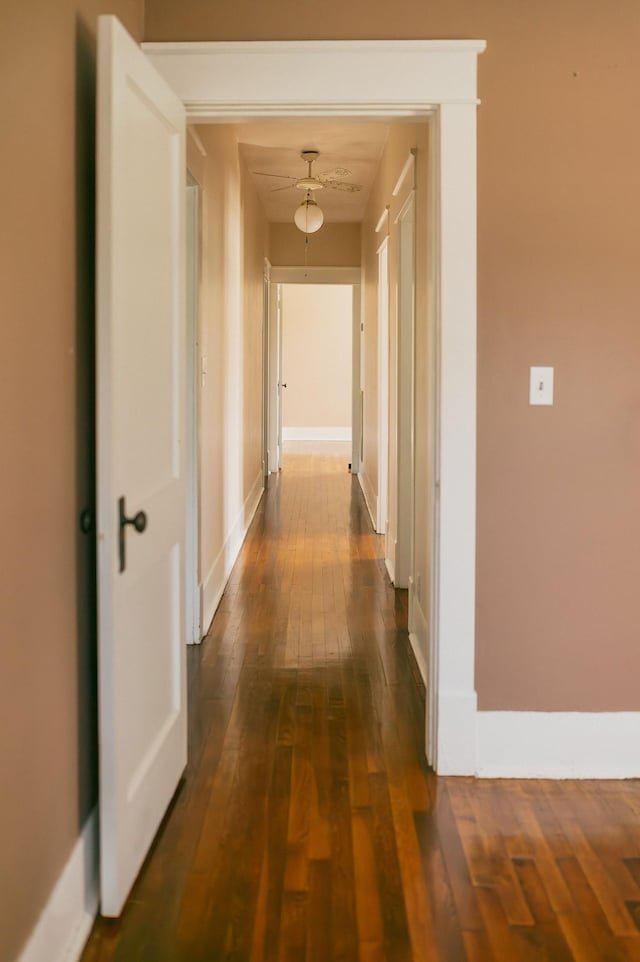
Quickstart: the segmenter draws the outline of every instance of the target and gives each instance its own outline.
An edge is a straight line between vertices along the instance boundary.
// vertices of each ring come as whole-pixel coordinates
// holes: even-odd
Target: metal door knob
[[[131,525],[138,533],[142,533],[146,530],[147,524],[147,515],[143,510],[139,511],[132,517],[126,516],[125,500],[124,496],[118,500],[119,516],[119,569],[122,573],[126,567],[126,543],[125,536],[126,526]]]

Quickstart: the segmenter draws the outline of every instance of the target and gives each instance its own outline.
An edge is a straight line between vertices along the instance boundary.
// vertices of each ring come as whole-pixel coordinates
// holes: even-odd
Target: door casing
[[[431,581],[429,664],[427,668],[427,701],[432,718],[428,738],[428,759],[440,774],[474,774],[476,770],[475,613],[476,442],[476,168],[477,57],[487,46],[484,41],[312,41],[145,43],[142,48],[184,102],[189,122],[228,122],[238,119],[321,117],[423,118],[430,126],[431,154],[427,235],[431,238],[426,262],[415,267],[428,272],[433,292],[436,358],[433,372],[437,395],[435,399],[434,512],[432,555],[436,571]]]

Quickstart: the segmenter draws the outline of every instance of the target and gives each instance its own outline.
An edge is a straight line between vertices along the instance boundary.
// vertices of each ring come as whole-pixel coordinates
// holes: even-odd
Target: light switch
[[[553,405],[553,395],[554,373],[553,367],[530,367],[530,396],[529,401],[530,405],[544,405],[549,406]]]

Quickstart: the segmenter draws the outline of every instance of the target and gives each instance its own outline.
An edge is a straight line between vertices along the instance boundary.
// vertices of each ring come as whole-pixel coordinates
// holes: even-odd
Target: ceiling
[[[301,150],[318,150],[321,154],[311,170],[315,175],[337,167],[347,168],[352,174],[343,180],[362,185],[362,190],[354,193],[324,188],[315,192],[314,198],[322,209],[326,222],[358,222],[362,220],[371,186],[374,181],[383,148],[389,132],[389,124],[382,122],[345,120],[299,120],[253,122],[236,125],[236,132],[242,156],[254,180],[268,220],[272,222],[291,222],[296,208],[304,199],[304,191],[292,187],[278,190],[287,184],[277,174],[300,178],[307,175],[307,166],[300,158]]]

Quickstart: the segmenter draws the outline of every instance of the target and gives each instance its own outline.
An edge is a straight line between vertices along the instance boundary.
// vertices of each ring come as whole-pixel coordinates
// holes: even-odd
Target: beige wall
[[[351,287],[344,285],[305,285],[283,284],[282,292],[283,380],[287,384],[283,404],[283,427],[351,427],[351,404],[352,310],[353,296]]]
[[[640,28],[638,0],[571,0],[505,4],[500,0],[389,4],[384,0],[328,0],[319,19],[313,6],[299,7],[292,18],[288,4],[243,0],[223,5],[147,0],[147,39],[298,39],[485,38],[489,46],[479,63],[479,193],[477,685],[481,709],[639,709],[640,646],[637,642],[637,572],[640,566],[640,442],[640,346],[637,226],[640,221],[640,128],[635,122],[640,75],[636,46]],[[551,410],[527,407],[528,366],[540,364],[556,366],[556,404]]]
[[[95,54],[96,14],[115,12],[137,38],[143,34],[143,0],[56,0],[3,0],[0,16],[0,115],[3,119],[0,158],[0,288],[3,308],[0,329],[0,407],[2,528],[0,622],[0,781],[0,960],[15,960],[49,895],[96,800],[95,613],[93,538],[79,534],[80,510],[94,504],[93,293]]]
[[[206,151],[205,158],[188,138],[188,167],[202,188],[200,318],[199,352],[207,359],[206,383],[200,386],[200,473],[201,523],[199,571],[204,593],[204,611],[223,585],[226,546],[235,525],[243,514],[245,502],[262,477],[262,343],[264,259],[267,251],[267,225],[252,181],[240,159],[233,127],[204,125],[197,130]]]
[[[317,233],[310,235],[307,251],[307,262],[305,266],[305,236],[294,224],[274,223],[269,226],[270,253],[269,257],[273,266],[349,267],[360,267],[360,224],[343,223],[335,224],[325,224]]]

